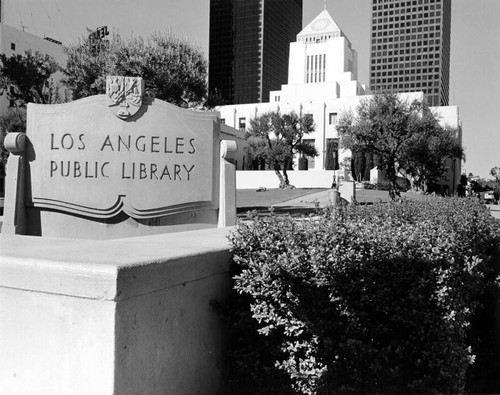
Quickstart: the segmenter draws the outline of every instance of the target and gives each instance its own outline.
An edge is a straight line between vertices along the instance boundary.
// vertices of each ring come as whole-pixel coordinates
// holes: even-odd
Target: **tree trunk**
[[[280,169],[277,165],[274,170],[279,180],[279,188],[281,189],[285,189],[287,185],[285,180],[283,176],[280,171]]]
[[[417,184],[415,183],[415,179],[412,177],[410,177],[410,187],[412,191],[415,191],[417,188]]]
[[[294,188],[294,186],[290,185],[290,184],[286,167],[284,167],[283,172],[284,180],[285,184],[284,188]]]
[[[396,200],[400,197],[400,193],[399,188],[397,184],[397,177],[394,164],[392,163],[387,166],[387,176],[390,183],[389,196],[392,200]]]

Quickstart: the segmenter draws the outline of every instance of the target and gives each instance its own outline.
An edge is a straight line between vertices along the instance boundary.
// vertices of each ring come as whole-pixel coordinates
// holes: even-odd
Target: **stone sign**
[[[24,172],[26,217],[29,229],[24,233],[57,236],[100,238],[129,236],[214,226],[218,223],[220,172],[220,142],[218,113],[185,110],[164,102],[143,97],[143,83],[140,78],[108,77],[107,95],[100,95],[58,105],[28,105]],[[7,174],[14,170],[9,161]],[[81,223],[90,220],[93,225]]]

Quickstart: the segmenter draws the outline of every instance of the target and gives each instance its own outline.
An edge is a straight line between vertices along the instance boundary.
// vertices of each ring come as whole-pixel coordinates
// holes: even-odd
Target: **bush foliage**
[[[73,100],[93,95],[105,93],[106,87],[106,77],[111,75],[132,76],[143,77],[145,85],[145,94],[185,108],[198,106],[204,99],[206,94],[207,62],[202,51],[197,47],[190,44],[187,39],[178,37],[170,33],[157,32],[148,37],[132,37],[125,39],[115,32],[105,46],[98,49],[88,44],[86,37],[82,37],[79,41],[65,48],[67,59],[66,65],[63,71],[65,75],[63,82],[70,91]]]
[[[239,273],[235,277],[235,288],[244,302],[248,303],[255,323],[251,324],[241,308],[234,323],[240,326],[240,347],[232,350],[233,359],[237,360],[243,376],[257,372],[255,366],[263,363],[261,380],[270,379],[268,372],[272,364],[266,364],[265,359],[274,359],[277,367],[288,375],[295,391],[307,394],[326,394],[342,392],[432,392],[463,393],[467,368],[474,362],[474,351],[471,347],[470,323],[482,292],[496,281],[493,274],[487,270],[490,259],[500,242],[500,224],[475,200],[451,198],[429,198],[423,202],[407,201],[371,206],[354,206],[324,210],[316,215],[298,220],[287,216],[271,216],[241,223],[230,238]],[[241,340],[256,323],[261,336],[258,342],[252,333],[247,339],[257,342],[252,345]],[[254,357],[247,359],[237,350],[254,350]]]

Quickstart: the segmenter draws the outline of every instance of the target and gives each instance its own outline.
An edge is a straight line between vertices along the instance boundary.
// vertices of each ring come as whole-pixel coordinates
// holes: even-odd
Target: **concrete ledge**
[[[172,266],[179,265],[179,258],[183,259],[183,265],[190,264],[181,273],[177,272],[184,281],[191,281],[196,278],[224,270],[222,264],[208,266],[196,265],[199,259],[207,254],[222,258],[218,262],[227,261],[229,244],[226,237],[230,228],[221,228],[133,238],[101,241],[34,237],[26,236],[0,235],[0,287],[5,287],[95,299],[114,300],[154,291],[159,287],[171,286],[181,280],[170,276],[166,278],[165,273]],[[142,283],[136,277],[140,276]]]
[[[227,237],[230,227],[135,238],[101,241],[44,238],[0,235],[0,394],[126,394],[213,394],[221,392],[224,327],[209,303],[215,299],[224,300],[230,286],[229,266],[231,259]]]

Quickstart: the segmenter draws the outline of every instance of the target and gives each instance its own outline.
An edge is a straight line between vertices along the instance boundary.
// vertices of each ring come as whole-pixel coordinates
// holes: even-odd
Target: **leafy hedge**
[[[471,348],[470,323],[482,292],[496,281],[487,264],[500,243],[500,225],[478,201],[467,199],[428,198],[424,202],[408,201],[370,206],[351,206],[338,209],[327,209],[316,215],[298,220],[287,216],[271,216],[241,223],[230,238],[239,273],[235,275],[235,288],[239,294],[238,306],[233,303],[233,323],[239,332],[237,345],[231,350],[234,372],[261,389],[265,381],[272,382],[272,363],[288,374],[275,380],[285,385],[290,383],[297,392],[308,394],[328,394],[338,392],[430,392],[463,393],[467,368],[474,362],[474,352]],[[257,337],[253,331],[256,326],[262,336]],[[250,323],[248,304],[254,319]],[[276,388],[266,393],[279,393]]]
[[[366,189],[371,189],[388,191],[392,189],[392,184],[388,181],[379,181],[378,183],[372,184],[368,184],[366,185]],[[396,183],[400,191],[406,192],[407,191],[411,188],[410,182],[406,179],[401,177],[397,177]]]

